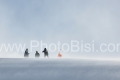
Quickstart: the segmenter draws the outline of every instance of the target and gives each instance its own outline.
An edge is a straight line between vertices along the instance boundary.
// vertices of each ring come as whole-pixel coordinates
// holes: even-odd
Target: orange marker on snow
[[[62,57],[62,53],[61,55],[59,51],[58,56],[60,58]],[[60,51],[61,51],[61,50],[60,49]]]
[[[61,53],[61,48],[58,54],[58,57],[61,58],[62,56],[63,55],[59,53]]]
[[[60,58],[63,56],[59,53],[58,56]]]

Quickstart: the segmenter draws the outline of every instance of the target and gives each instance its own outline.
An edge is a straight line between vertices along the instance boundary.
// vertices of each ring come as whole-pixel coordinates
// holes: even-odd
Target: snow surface
[[[74,59],[32,59],[34,58],[26,59],[21,59],[23,58],[18,59],[10,58],[12,59],[2,58],[4,59],[0,59],[0,80],[120,80],[120,61],[116,61],[94,60]]]

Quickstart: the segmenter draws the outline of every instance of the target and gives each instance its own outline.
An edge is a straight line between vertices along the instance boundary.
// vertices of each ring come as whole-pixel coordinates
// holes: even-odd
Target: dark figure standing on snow
[[[24,57],[29,57],[28,49],[26,49],[24,55]]]
[[[39,51],[36,51],[35,56],[37,58],[41,57],[39,56],[41,55],[37,52]]]
[[[47,56],[48,58],[48,52],[46,48],[43,48],[45,49],[41,52],[44,52],[44,57],[46,57]]]

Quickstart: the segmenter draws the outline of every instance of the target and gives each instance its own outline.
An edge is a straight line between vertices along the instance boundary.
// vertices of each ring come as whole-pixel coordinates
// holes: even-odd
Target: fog
[[[92,1],[86,0],[54,0],[50,1],[46,0],[27,0],[23,1],[15,0],[10,1],[8,0],[0,0],[0,45],[3,43],[8,44],[8,43],[12,44],[15,43],[19,44],[19,43],[23,44],[25,43],[27,44],[26,48],[30,48],[29,42],[32,40],[36,40],[40,41],[41,40],[48,44],[52,43],[56,43],[57,41],[61,41],[61,43],[66,43],[70,44],[71,39],[72,40],[76,40],[80,41],[82,40],[87,43],[91,43],[94,39],[96,48],[98,48],[99,44],[104,43],[108,44],[111,43],[119,43],[120,38],[119,37],[120,31],[119,33],[120,26],[119,28],[120,22],[119,24],[120,18],[120,8],[119,10],[120,4],[119,6],[120,1],[118,0],[106,0],[102,1],[98,0],[90,0]],[[116,52],[112,53],[108,52],[104,53],[91,53],[93,52],[87,53],[80,53],[82,52],[75,53],[69,52],[65,53],[63,52],[64,57],[80,56],[81,57],[83,56],[91,58],[94,57],[94,58],[97,56],[102,58],[103,57],[107,57],[111,58],[111,55],[114,59],[115,58],[119,56],[119,51],[117,54]],[[15,52],[17,51],[9,52],[5,52],[3,49],[0,53],[0,57],[22,57],[24,53],[25,52]],[[40,51],[40,48],[34,48],[34,49],[31,53],[30,57],[34,57],[34,54],[36,50]],[[58,52],[59,51],[53,52],[55,53],[50,52],[51,57],[56,57]],[[44,55],[40,52],[42,57]]]

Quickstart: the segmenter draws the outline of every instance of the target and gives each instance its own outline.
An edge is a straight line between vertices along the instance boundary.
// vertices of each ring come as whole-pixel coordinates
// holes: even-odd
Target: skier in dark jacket
[[[41,52],[44,52],[44,57],[46,57],[47,56],[48,58],[48,52],[46,48],[43,48],[45,49]]]
[[[39,56],[41,55],[37,52],[39,51],[36,51],[35,56],[37,58],[41,57]]]
[[[24,57],[29,57],[28,49],[26,49],[24,55]]]

